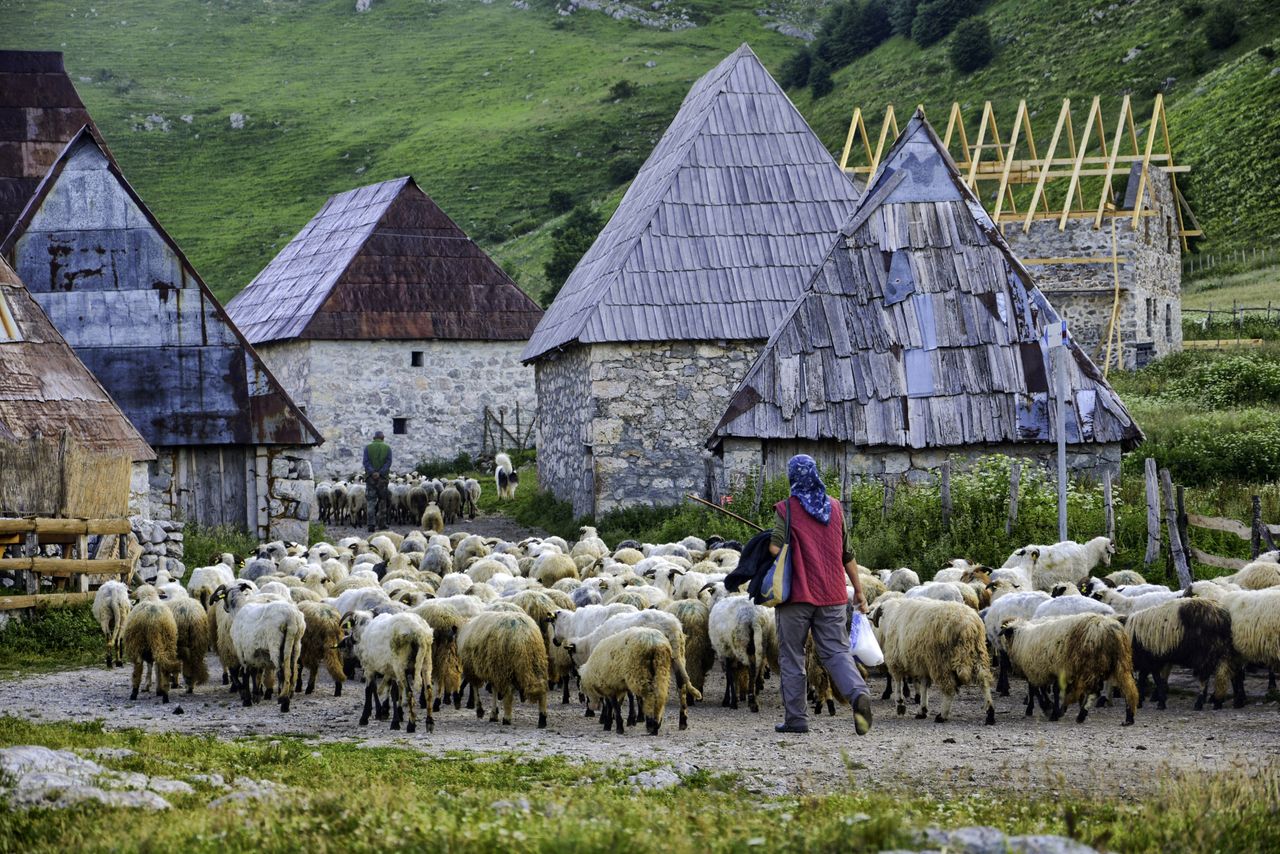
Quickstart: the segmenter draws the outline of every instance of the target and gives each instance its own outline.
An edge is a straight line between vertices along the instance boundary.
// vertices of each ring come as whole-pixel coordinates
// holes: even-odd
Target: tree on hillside
[[[1205,36],[1209,46],[1216,50],[1222,50],[1234,44],[1240,37],[1237,26],[1237,15],[1234,9],[1223,3],[1214,7],[1205,18]]]
[[[779,72],[778,81],[785,89],[794,89],[804,87],[808,82],[812,60],[812,56],[808,48],[800,48],[783,62]]]
[[[823,98],[834,89],[834,82],[831,75],[830,67],[821,59],[816,59],[812,65],[809,77],[809,84],[812,95],[815,100]]]
[[[918,6],[912,26],[912,39],[922,47],[928,47],[944,39],[960,21],[976,13],[976,0],[928,0]]]
[[[910,38],[918,4],[918,0],[890,0],[888,7],[888,15],[893,34]]]
[[[987,65],[995,54],[989,27],[982,18],[972,17],[962,21],[956,26],[950,47],[950,59],[956,70],[963,74],[968,74]]]
[[[548,195],[548,205],[553,213],[558,215],[567,212],[573,208],[573,197],[569,192],[562,189],[552,189]]]
[[[541,296],[544,308],[550,304],[581,258],[591,246],[604,224],[602,216],[588,205],[579,205],[572,210],[561,225],[552,231],[551,256],[544,266],[544,272],[551,285]]]
[[[890,36],[891,30],[888,20],[888,9],[884,0],[872,0],[861,6],[854,0],[832,7],[824,21],[822,30],[814,49],[815,54],[829,65],[830,69],[843,68],[872,50]]]
[[[894,31],[891,22],[888,0],[870,0],[862,10],[861,24],[869,44],[868,51],[873,49],[891,37]]]
[[[844,57],[845,51],[837,35],[845,28],[846,20],[850,15],[856,16],[856,8],[849,2],[836,2],[829,9],[823,19],[813,50],[815,57],[826,63],[830,67],[843,67],[847,62]]]

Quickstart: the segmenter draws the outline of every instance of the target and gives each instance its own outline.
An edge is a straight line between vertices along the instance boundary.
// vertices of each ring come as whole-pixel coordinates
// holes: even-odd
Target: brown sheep
[[[314,690],[318,672],[322,663],[334,683],[334,697],[341,697],[345,675],[341,657],[337,648],[341,637],[341,615],[334,606],[315,602],[302,602],[297,604],[305,619],[305,630],[303,634],[301,652],[299,660],[297,690],[303,690],[302,681],[303,671],[309,669],[310,673],[304,693],[311,694]]]
[[[548,663],[540,627],[524,613],[486,611],[479,614],[468,622],[459,633],[458,647],[465,681],[475,688],[490,683],[495,701],[490,721],[497,721],[497,699],[502,699],[504,725],[511,725],[514,693],[519,690],[525,699],[539,702],[539,728],[546,728]],[[483,704],[477,699],[476,707],[477,717],[484,718]]]
[[[178,628],[172,613],[163,603],[155,600],[141,601],[132,608],[125,623],[124,634],[124,654],[133,663],[131,700],[137,700],[144,665],[154,665],[157,694],[163,703],[168,703],[168,689],[174,674],[180,671],[177,649]]]

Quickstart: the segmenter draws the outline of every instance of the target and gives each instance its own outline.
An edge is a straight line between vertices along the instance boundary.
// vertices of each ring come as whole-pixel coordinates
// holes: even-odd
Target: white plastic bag
[[[877,666],[883,663],[884,659],[882,651],[871,626],[865,615],[860,612],[854,612],[850,635],[850,651],[861,664],[868,667]]]

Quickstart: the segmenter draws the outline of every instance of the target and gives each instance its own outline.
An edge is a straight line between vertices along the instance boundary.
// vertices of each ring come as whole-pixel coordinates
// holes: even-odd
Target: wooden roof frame
[[[979,184],[995,185],[992,219],[999,224],[1020,223],[1025,234],[1036,219],[1056,219],[1062,232],[1070,219],[1092,219],[1094,229],[1101,228],[1105,217],[1130,217],[1135,228],[1143,216],[1155,215],[1147,203],[1146,189],[1150,167],[1157,166],[1169,175],[1174,195],[1179,237],[1184,251],[1189,249],[1188,239],[1204,235],[1177,186],[1177,175],[1189,172],[1191,167],[1175,162],[1163,96],[1157,93],[1148,122],[1140,133],[1130,95],[1124,95],[1116,120],[1109,130],[1098,96],[1092,97],[1081,134],[1075,134],[1071,99],[1063,99],[1047,148],[1039,152],[1026,99],[1019,100],[1007,137],[1002,138],[996,111],[990,99],[983,102],[974,136],[970,136],[964,110],[958,102],[951,103],[943,144],[952,155],[968,186],[981,198]],[[899,135],[894,105],[888,104],[874,145],[866,123],[867,112],[858,106],[854,110],[839,163],[846,174],[864,176],[870,183],[882,161],[886,146]],[[1116,176],[1139,164],[1136,200],[1132,213],[1121,209],[1114,185]],[[1082,177],[1102,177],[1102,190],[1095,205],[1083,199]],[[1025,209],[1020,212],[1012,188],[1021,185],[1034,187]],[[1051,201],[1048,188],[1066,188]],[[1089,154],[1094,140],[1099,154]]]

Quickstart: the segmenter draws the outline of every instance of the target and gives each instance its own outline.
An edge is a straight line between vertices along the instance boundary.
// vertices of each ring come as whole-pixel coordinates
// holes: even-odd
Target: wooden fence
[[[1258,268],[1280,263],[1280,250],[1270,247],[1260,249],[1256,247],[1251,249],[1240,249],[1219,253],[1199,253],[1187,255],[1182,264],[1184,273],[1195,273],[1211,270],[1224,265],[1234,265],[1239,267]]]
[[[23,594],[0,597],[0,611],[90,602],[94,594],[89,591],[91,576],[125,576],[131,571],[133,563],[126,546],[131,527],[129,519],[80,519],[35,517],[31,518],[0,518],[0,571],[16,573]],[[53,579],[55,593],[41,593],[41,581],[46,577]],[[60,546],[61,557],[47,557],[45,546]]]
[[[498,408],[496,412],[486,405],[484,412],[482,446],[481,455],[482,459],[492,460],[497,453],[507,450],[524,450],[531,447],[530,443],[537,419],[531,416],[523,420],[519,403],[515,403],[513,414],[504,406]],[[508,418],[509,413],[514,417]]]

